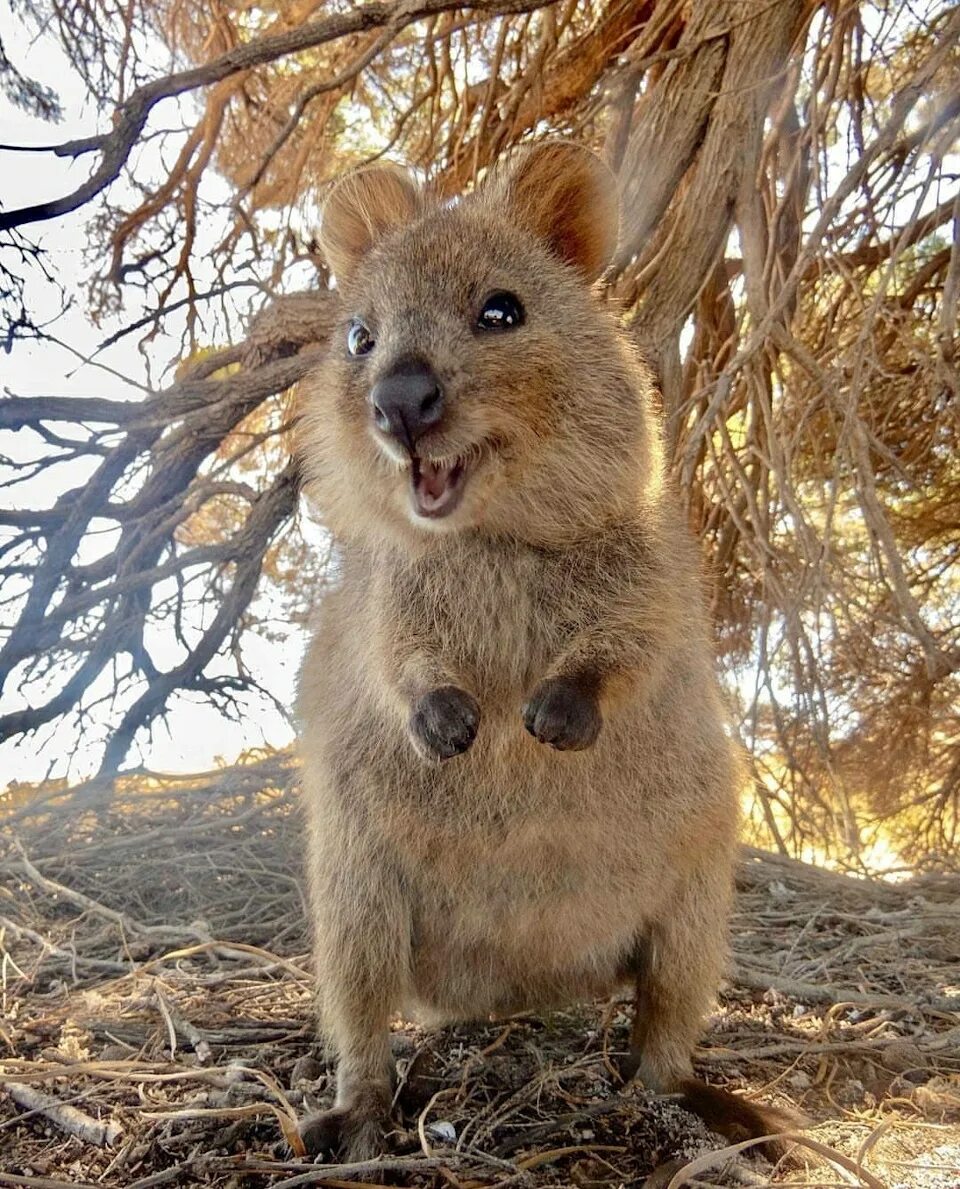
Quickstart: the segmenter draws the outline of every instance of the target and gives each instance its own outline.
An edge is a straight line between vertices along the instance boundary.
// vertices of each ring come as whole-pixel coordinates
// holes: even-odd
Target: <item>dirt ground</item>
[[[295,773],[285,757],[270,757],[244,767],[187,781],[132,780],[107,803],[59,794],[8,805],[0,822],[0,1186],[237,1186],[278,1189],[304,1185],[567,1186],[795,1185],[941,1189],[960,1186],[960,876],[931,875],[897,884],[853,879],[758,851],[745,851],[734,923],[734,967],[703,1037],[697,1068],[707,1080],[800,1112],[808,1122],[788,1157],[775,1167],[755,1155],[735,1152],[672,1101],[619,1085],[613,1060],[625,1046],[629,1020],[626,1002],[585,1004],[545,1017],[525,1016],[429,1033],[397,1020],[395,1038],[400,1076],[392,1156],[363,1166],[313,1164],[298,1156],[294,1119],[331,1101],[331,1071],[313,1035]]]

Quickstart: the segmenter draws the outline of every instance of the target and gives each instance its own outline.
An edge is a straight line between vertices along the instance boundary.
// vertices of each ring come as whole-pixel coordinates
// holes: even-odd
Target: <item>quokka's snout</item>
[[[372,386],[369,398],[374,426],[385,450],[393,456],[399,451],[399,461],[409,477],[412,506],[416,517],[435,520],[449,516],[458,506],[468,475],[468,466],[461,457],[439,461],[431,456],[431,432],[442,426],[447,411],[443,385],[429,362],[420,355],[403,355],[384,371]]]
[[[696,550],[664,473],[651,379],[593,290],[616,245],[617,213],[613,175],[576,144],[550,143],[528,147],[458,203],[439,203],[396,167],[360,171],[335,184],[325,206],[321,237],[342,294],[343,322],[324,365],[302,389],[299,447],[309,492],[338,543],[337,579],[322,601],[299,692],[310,888],[321,1023],[338,1061],[336,1102],[304,1127],[305,1142],[362,1160],[382,1149],[391,1103],[390,1021],[399,1009],[455,1019],[539,1007],[634,986],[638,1008],[625,1065],[654,1090],[675,1092],[729,1134],[777,1128],[779,1117],[692,1079],[692,1048],[723,969],[737,819],[738,758],[725,729],[699,584]]]
[[[378,430],[398,443],[413,457],[420,439],[440,421],[444,413],[444,394],[439,380],[428,361],[416,356],[404,356],[377,380],[370,392],[373,420]]]

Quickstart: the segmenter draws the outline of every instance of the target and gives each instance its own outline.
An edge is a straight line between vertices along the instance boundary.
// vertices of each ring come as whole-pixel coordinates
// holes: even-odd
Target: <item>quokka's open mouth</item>
[[[442,518],[453,512],[461,500],[468,472],[467,464],[464,460],[436,461],[415,456],[412,461],[411,478],[413,500],[416,512],[423,517]]]

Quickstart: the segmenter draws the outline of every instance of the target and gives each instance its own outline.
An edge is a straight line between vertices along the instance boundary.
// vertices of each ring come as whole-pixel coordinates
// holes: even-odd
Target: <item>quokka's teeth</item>
[[[422,491],[433,499],[439,499],[448,488],[454,475],[455,465],[437,464],[425,459],[421,464],[420,486]]]

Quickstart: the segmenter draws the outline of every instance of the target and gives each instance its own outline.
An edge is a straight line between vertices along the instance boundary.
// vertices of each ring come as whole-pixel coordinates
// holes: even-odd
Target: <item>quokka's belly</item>
[[[403,1010],[430,1025],[459,1020],[511,1015],[520,1012],[557,1008],[609,995],[624,980],[624,955],[619,951],[559,967],[538,967],[529,954],[522,963],[505,961],[500,951],[483,949],[469,950],[461,945],[450,945],[416,955],[412,982]]]
[[[475,744],[467,753],[439,766],[423,763],[402,731],[381,736],[363,784],[380,788],[364,820],[401,868],[413,921],[410,992],[413,1001],[441,1016],[464,1017],[546,1006],[610,992],[646,924],[661,912],[675,874],[676,827],[667,796],[653,794],[671,785],[668,763],[637,765],[631,761],[628,743],[636,746],[637,724],[608,721],[596,745],[587,751],[562,754],[532,739],[524,729],[519,704],[486,711]]]
[[[413,913],[412,989],[415,1000],[442,1015],[457,1017],[505,1013],[609,993],[644,926],[647,912],[654,907],[652,881],[640,856],[610,855],[608,822],[604,827],[595,819],[562,815],[545,820],[530,819],[499,828],[466,830],[453,848],[424,857],[410,885]]]
[[[426,925],[420,919],[412,956],[412,998],[414,1006],[428,1016],[443,1018],[467,1018],[547,1007],[607,994],[615,984],[640,930],[639,922],[615,934],[607,928],[587,937],[584,930],[564,928],[564,904],[556,904],[539,925],[527,922],[518,930],[515,921],[491,918],[484,928],[469,932],[462,927],[463,913],[454,912],[450,918]]]

